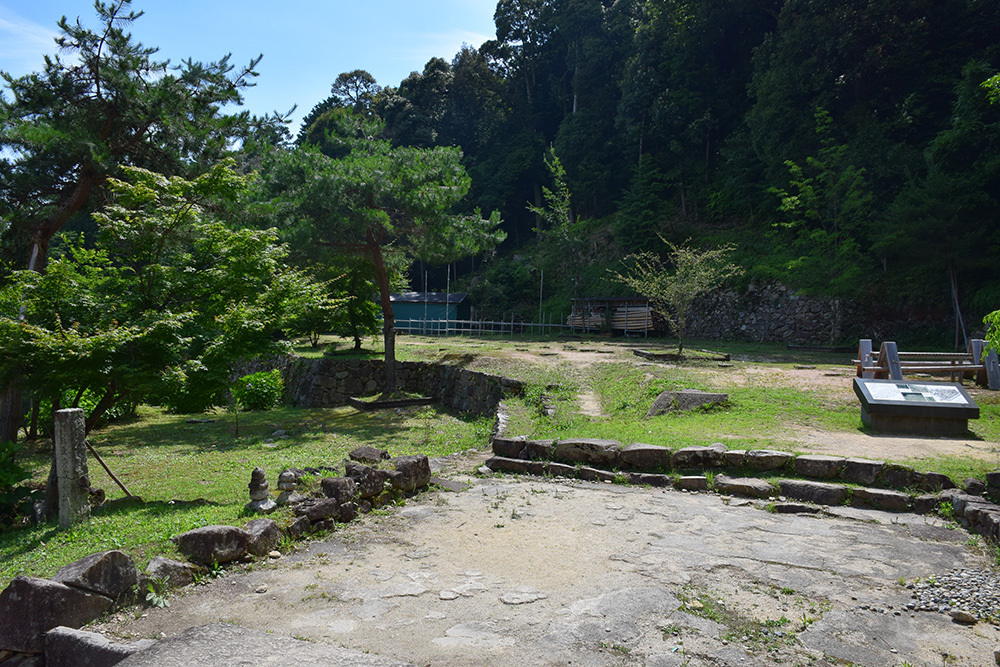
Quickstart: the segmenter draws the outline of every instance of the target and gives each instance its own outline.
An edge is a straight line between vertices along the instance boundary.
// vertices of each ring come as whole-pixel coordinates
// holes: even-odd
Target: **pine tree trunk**
[[[368,249],[372,256],[380,295],[380,301],[383,317],[384,359],[386,381],[383,390],[384,395],[389,396],[396,392],[396,370],[394,341],[395,337],[394,317],[391,305],[388,273],[381,250],[380,238],[376,235],[375,230],[369,229],[367,235]]]

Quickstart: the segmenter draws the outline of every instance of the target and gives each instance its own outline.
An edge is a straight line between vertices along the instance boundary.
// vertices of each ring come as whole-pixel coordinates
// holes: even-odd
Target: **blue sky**
[[[258,116],[275,110],[284,112],[297,103],[292,132],[297,133],[299,119],[330,94],[330,85],[339,73],[364,68],[373,74],[380,85],[396,85],[412,71],[421,69],[432,56],[451,60],[464,42],[476,46],[496,35],[492,18],[497,0],[285,0],[266,2],[259,0],[134,0],[133,7],[146,13],[130,27],[134,37],[147,46],[159,47],[159,56],[176,64],[189,57],[201,61],[213,61],[230,52],[234,63],[241,65],[263,52],[257,85],[245,93],[245,107]],[[63,14],[72,20],[79,17],[86,26],[97,28],[92,0],[0,0],[0,69],[16,76],[41,69],[43,54],[55,52],[56,23]]]

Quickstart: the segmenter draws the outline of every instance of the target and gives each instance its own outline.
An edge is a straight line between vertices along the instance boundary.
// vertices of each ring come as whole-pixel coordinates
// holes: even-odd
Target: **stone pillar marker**
[[[54,434],[56,465],[59,495],[59,524],[62,529],[90,518],[89,492],[90,484],[85,440],[86,434],[84,412],[79,408],[57,410],[54,415]]]

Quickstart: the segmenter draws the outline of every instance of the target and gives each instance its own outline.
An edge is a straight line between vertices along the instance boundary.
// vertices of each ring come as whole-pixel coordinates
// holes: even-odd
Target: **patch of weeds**
[[[706,470],[704,474],[706,479],[707,487],[710,490],[714,489],[715,485],[715,475],[714,471]]]
[[[627,475],[620,472],[616,472],[612,481],[613,484],[618,485],[629,485],[630,483]]]
[[[147,590],[145,600],[152,606],[160,608],[169,607],[169,583],[166,577],[150,579],[146,584]]]
[[[608,649],[621,654],[627,655],[631,652],[630,648],[622,645],[612,644],[603,641],[598,644],[600,648],[604,649]]]
[[[727,641],[737,642],[751,649],[775,650],[784,645],[793,644],[796,640],[794,633],[784,630],[792,622],[784,615],[777,619],[766,619],[761,621],[743,616],[739,610],[728,607],[723,599],[713,595],[707,591],[694,591],[694,595],[679,594],[678,598],[682,601],[682,610],[693,615],[708,619],[725,626],[728,630],[720,636]]]
[[[943,518],[950,521],[953,521],[955,517],[954,509],[951,502],[947,501],[943,501],[938,504],[937,513]]]
[[[681,631],[681,626],[677,624],[670,624],[664,626],[660,628],[663,635],[664,641],[671,641],[673,637],[679,636]]]

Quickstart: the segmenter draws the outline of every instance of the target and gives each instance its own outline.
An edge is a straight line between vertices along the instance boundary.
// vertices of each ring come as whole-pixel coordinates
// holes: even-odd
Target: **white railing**
[[[463,336],[524,334],[541,336],[561,333],[572,329],[571,326],[554,321],[535,323],[517,321],[463,320],[450,320],[395,319],[395,331],[402,333],[429,335],[454,335]]]

